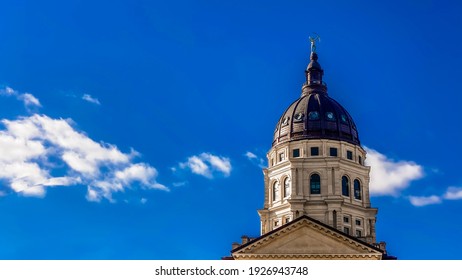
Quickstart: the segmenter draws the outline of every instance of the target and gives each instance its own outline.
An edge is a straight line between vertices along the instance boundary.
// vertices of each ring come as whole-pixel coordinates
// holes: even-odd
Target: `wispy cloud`
[[[395,161],[378,152],[375,150],[365,147],[368,155],[367,157],[366,164],[371,166],[370,179],[370,191],[371,195],[379,196],[382,195],[398,195],[400,191],[408,187],[412,181],[420,179],[424,176],[423,167],[412,161]],[[441,195],[437,194],[433,194],[425,196],[418,196],[410,195],[407,198],[412,205],[417,207],[421,207],[429,205],[440,204],[447,200],[462,200],[462,187],[456,187],[452,186],[447,188],[445,193]],[[434,169],[429,169],[434,173],[440,173],[438,169],[432,168]]]
[[[462,199],[462,187],[449,187],[443,197],[448,200],[458,200]]]
[[[19,94],[18,98],[23,101],[26,107],[33,106],[41,107],[41,105],[38,99],[31,94],[29,93]]]
[[[101,105],[100,101],[96,98],[95,98],[88,94],[84,94],[82,97],[82,99],[90,103],[96,104],[97,105]]]
[[[420,196],[411,196],[410,195],[409,200],[412,205],[420,207],[421,206],[425,206],[433,204],[439,204],[443,202],[445,200],[462,200],[462,187],[454,187],[452,186],[447,188],[445,193],[442,195]]]
[[[28,117],[22,117],[15,120],[2,120],[5,129],[0,131],[0,179],[5,180],[9,189],[14,192],[29,196],[44,197],[47,187],[69,186],[78,184],[87,185],[87,199],[91,201],[99,201],[104,198],[112,201],[112,193],[119,192],[138,184],[141,188],[169,190],[166,187],[156,182],[157,172],[155,168],[145,163],[134,163],[137,152],[123,153],[114,145],[102,142],[96,142],[83,133],[78,131],[71,126],[72,120],[54,119],[47,116],[36,114]],[[53,176],[54,173],[65,174],[61,176]]]
[[[414,206],[420,207],[430,205],[436,204],[440,204],[442,201],[442,200],[439,196],[433,195],[429,196],[410,196],[409,199],[410,203]]]
[[[25,107],[27,108],[36,107],[41,107],[41,105],[39,101],[36,97],[29,93],[21,93],[15,90],[10,87],[2,87],[4,88],[0,88],[0,95],[8,96],[12,96],[23,102]]]
[[[268,167],[265,165],[265,161],[264,159],[249,151],[247,151],[244,155],[247,159],[255,165],[261,168],[263,168]]]
[[[249,160],[256,159],[257,157],[255,154],[249,151],[244,154]]]
[[[189,169],[192,173],[203,176],[210,179],[214,177],[214,174],[220,174],[226,177],[230,175],[232,168],[231,163],[229,158],[221,156],[217,156],[210,153],[200,153],[202,154],[192,156],[188,158],[186,162],[179,163],[179,167],[183,169]]]
[[[189,182],[185,181],[181,181],[183,182],[174,182],[171,184],[175,187],[179,187],[184,186]]]
[[[424,176],[423,167],[412,161],[395,161],[389,158],[375,150],[365,147],[368,155],[365,164],[371,166],[370,179],[370,193],[377,196],[384,195],[397,195],[402,190],[409,186],[410,182],[421,178]]]

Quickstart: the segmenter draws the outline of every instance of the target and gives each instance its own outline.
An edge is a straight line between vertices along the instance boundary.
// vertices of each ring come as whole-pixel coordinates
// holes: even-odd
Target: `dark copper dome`
[[[323,71],[320,65],[317,61],[318,58],[316,52],[311,52],[311,60],[306,70],[306,81],[302,88],[302,93],[301,97],[291,104],[282,115],[277,124],[273,140],[273,146],[283,142],[305,139],[329,139],[345,141],[356,145],[360,145],[358,134],[355,123],[349,113],[336,101],[328,96],[326,84],[322,81]]]

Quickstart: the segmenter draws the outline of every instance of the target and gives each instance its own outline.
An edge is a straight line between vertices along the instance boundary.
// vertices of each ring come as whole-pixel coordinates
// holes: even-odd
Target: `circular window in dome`
[[[312,111],[311,113],[310,111],[308,118],[309,116],[309,120],[318,120],[319,118],[319,113],[316,111]]]
[[[285,117],[282,123],[282,125],[287,125],[289,121],[290,118],[289,117]]]
[[[347,123],[347,119],[345,115],[343,113],[341,116],[341,120],[343,123]]]
[[[335,120],[335,117],[333,112],[326,112],[326,116],[328,120],[333,121]]]
[[[304,114],[300,112],[299,113],[295,115],[294,120],[297,122],[299,122],[303,121]]]

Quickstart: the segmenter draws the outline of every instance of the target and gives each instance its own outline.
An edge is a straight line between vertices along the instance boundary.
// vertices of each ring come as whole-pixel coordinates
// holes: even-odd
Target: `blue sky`
[[[348,110],[356,122],[361,142],[369,150],[369,163],[373,168],[371,189],[373,206],[378,207],[377,239],[387,241],[389,252],[401,259],[460,259],[462,222],[458,214],[462,206],[462,176],[460,172],[461,98],[460,68],[462,64],[460,30],[461,4],[456,1],[348,1],[174,1],[4,1],[0,3],[0,158],[0,259],[217,259],[228,254],[232,243],[244,235],[259,235],[259,219],[256,210],[263,206],[262,161],[270,148],[275,124],[282,113],[299,96],[309,55],[309,35],[315,32],[322,37],[317,49],[330,95]]]

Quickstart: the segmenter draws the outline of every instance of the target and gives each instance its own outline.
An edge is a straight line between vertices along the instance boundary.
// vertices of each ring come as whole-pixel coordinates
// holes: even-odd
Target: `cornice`
[[[233,255],[234,259],[239,260],[259,260],[264,259],[268,260],[275,259],[291,260],[337,260],[382,260],[382,254],[242,254],[238,253],[235,255]]]

